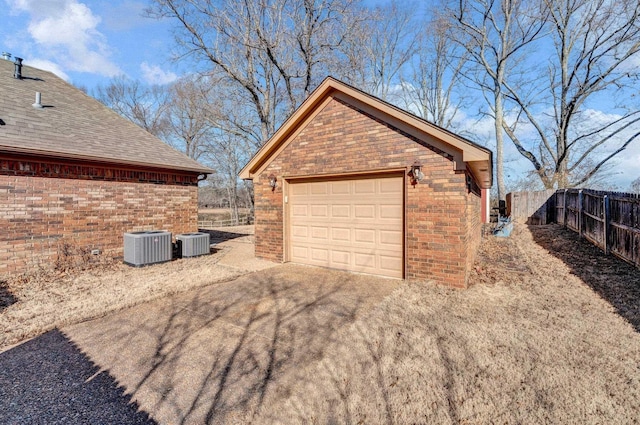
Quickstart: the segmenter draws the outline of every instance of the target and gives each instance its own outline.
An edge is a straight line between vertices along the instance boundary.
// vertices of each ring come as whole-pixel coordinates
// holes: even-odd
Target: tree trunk
[[[506,198],[504,179],[503,160],[504,162],[503,143],[503,113],[502,92],[498,89],[494,91],[495,107],[495,125],[496,147],[496,176],[498,191],[498,200],[505,200]]]

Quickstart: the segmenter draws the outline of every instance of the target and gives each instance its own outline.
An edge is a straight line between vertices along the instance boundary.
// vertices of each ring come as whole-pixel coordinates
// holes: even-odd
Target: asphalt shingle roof
[[[51,156],[128,165],[208,173],[213,172],[119,115],[98,101],[49,72],[26,66],[22,68],[23,79],[14,79],[14,63],[0,58],[0,151]],[[38,109],[31,106],[35,101],[36,92],[41,92],[44,108]]]

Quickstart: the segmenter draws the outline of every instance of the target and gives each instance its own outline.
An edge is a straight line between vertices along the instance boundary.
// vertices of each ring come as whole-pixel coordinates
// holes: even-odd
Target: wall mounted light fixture
[[[269,186],[271,187],[272,191],[275,191],[275,189],[277,186],[277,179],[275,175],[274,174],[270,174],[268,178],[269,180]]]
[[[410,170],[408,174],[411,180],[410,181],[413,186],[414,186],[425,177],[421,169],[422,165],[417,161],[415,161],[412,165]]]

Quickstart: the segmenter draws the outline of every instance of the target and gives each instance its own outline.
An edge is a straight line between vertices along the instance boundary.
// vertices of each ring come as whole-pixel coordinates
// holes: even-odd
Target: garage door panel
[[[331,185],[331,193],[334,195],[348,195],[351,193],[350,188],[350,182],[348,181],[340,181],[336,182],[332,182]]]
[[[331,216],[334,218],[346,218],[350,217],[350,205],[332,205],[331,212]]]
[[[354,262],[355,266],[360,267],[375,268],[376,262],[376,256],[372,253],[355,253],[354,257],[355,261]]]
[[[307,226],[297,225],[293,225],[291,233],[292,237],[307,238],[308,236],[308,228]]]
[[[301,260],[305,260],[310,257],[309,256],[308,251],[309,251],[307,247],[303,246],[293,246],[292,249],[292,259],[297,261]]]
[[[402,206],[392,205],[380,205],[379,210],[379,217],[382,219],[402,219]]]
[[[312,204],[310,207],[310,213],[311,217],[320,217],[320,218],[324,217],[328,217],[328,206],[326,205],[322,205]]]
[[[402,179],[378,179],[379,189],[379,193],[401,193],[402,191],[403,183]]]
[[[295,262],[402,278],[403,262],[403,177],[373,178],[319,182],[295,183],[290,184],[289,198],[290,208],[290,260]]]
[[[331,265],[335,267],[346,268],[350,267],[351,259],[351,255],[349,251],[332,250],[331,255]]]
[[[290,193],[292,196],[299,195],[307,195],[308,191],[309,185],[297,184],[295,185],[291,185],[290,188]]]
[[[369,179],[367,180],[356,180],[354,184],[354,194],[358,195],[361,194],[372,194],[372,195],[376,193],[377,180],[373,179]]]
[[[328,228],[324,226],[319,227],[317,226],[313,226],[315,227],[311,227],[311,234],[312,238],[316,239],[320,239],[327,240],[329,235],[329,230]]]
[[[291,209],[291,213],[293,217],[299,217],[304,218],[308,216],[308,210],[307,205],[293,205]]]
[[[354,218],[358,219],[362,218],[367,219],[371,219],[375,218],[375,213],[376,207],[373,205],[356,205],[354,209]]]
[[[387,245],[402,246],[403,239],[403,235],[401,231],[381,230],[379,233],[379,240],[380,244]]]
[[[311,195],[325,195],[329,193],[328,184],[327,182],[316,182],[310,184],[308,193]]]
[[[329,257],[329,251],[330,250],[322,248],[314,247],[310,249],[311,255],[311,259],[315,261],[326,262],[328,261]]]
[[[356,229],[354,233],[354,242],[360,244],[375,244],[376,236],[376,229]]]
[[[351,229],[347,228],[333,227],[331,230],[331,238],[333,241],[340,242],[350,242],[351,240]]]
[[[379,257],[380,261],[380,269],[390,271],[392,272],[402,267],[402,258],[395,256],[386,256],[382,255]]]

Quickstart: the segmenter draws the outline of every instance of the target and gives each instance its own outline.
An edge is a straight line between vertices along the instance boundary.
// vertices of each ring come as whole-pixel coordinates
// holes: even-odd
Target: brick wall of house
[[[477,196],[469,193],[466,186],[466,172],[454,170],[452,156],[412,137],[337,99],[333,99],[285,149],[273,159],[262,173],[254,178],[256,238],[256,256],[276,261],[283,261],[283,176],[355,173],[373,170],[407,168],[416,160],[420,161],[425,178],[414,187],[406,177],[406,208],[405,212],[406,230],[406,279],[433,279],[444,284],[457,287],[466,286],[470,257],[474,255],[476,246],[468,246],[467,242],[475,243],[472,219],[478,221],[480,216],[471,218]],[[275,191],[269,187],[268,178],[272,173],[278,177],[279,183]]]
[[[482,207],[481,190],[474,186],[474,190],[469,192],[467,196],[467,227],[467,238],[466,242],[467,250],[467,271],[466,278],[467,280],[474,264],[482,237]]]
[[[197,231],[197,177],[193,175],[165,172],[140,171],[76,164],[60,164],[8,159],[0,159],[0,275],[29,271],[39,267],[52,267],[63,250],[76,255],[97,248],[106,256],[118,257],[123,255],[123,232],[157,229],[170,231],[174,234]]]

